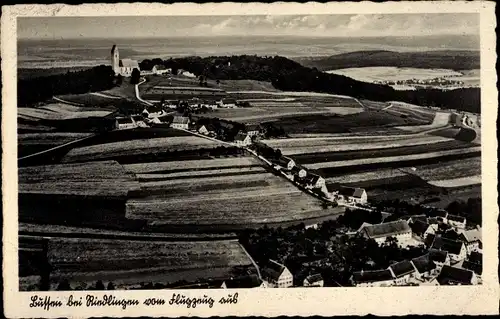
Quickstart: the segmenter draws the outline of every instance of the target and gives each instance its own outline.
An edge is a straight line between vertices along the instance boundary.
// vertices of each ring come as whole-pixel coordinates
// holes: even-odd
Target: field
[[[42,151],[80,139],[94,135],[91,133],[58,133],[54,132],[52,133],[32,133],[18,134],[18,158]]]
[[[462,74],[453,70],[441,69],[405,68],[391,67],[363,67],[361,68],[354,68],[338,69],[325,72],[328,73],[337,74],[347,76],[357,80],[365,82],[388,81],[397,81],[413,79],[421,80],[437,78],[438,77],[449,77],[454,76],[456,77]]]
[[[199,279],[214,278],[221,278],[226,279],[237,274],[239,270],[252,269],[256,271],[251,260],[237,241],[220,240],[216,241],[176,242],[149,242],[128,240],[124,241],[118,240],[65,239],[53,239],[49,240],[48,260],[52,265],[51,281],[54,286],[63,279],[67,279],[74,284],[89,283],[94,284],[98,279],[107,282],[112,281],[116,288],[126,288],[146,282],[169,284],[184,280],[192,282]]]
[[[480,157],[472,157],[472,158],[450,161],[444,163],[425,165],[421,165],[415,166],[415,170],[410,173],[417,175],[423,179],[431,182],[436,181],[452,179],[481,175],[481,161]]]
[[[211,140],[193,136],[175,136],[173,137],[168,137],[130,140],[87,146],[73,149],[63,158],[63,162],[78,162],[92,160],[100,160],[124,157],[145,156],[143,155],[154,154],[169,152],[192,151],[200,149],[211,149],[223,145]]]
[[[311,196],[304,194],[289,182],[266,171],[255,159],[243,157],[200,161],[196,171],[190,170],[196,165],[196,161],[182,161],[148,165],[142,164],[126,165],[127,170],[136,173],[141,183],[141,191],[136,194],[137,198],[127,201],[127,218],[134,219],[148,220],[151,225],[165,225],[172,227],[193,226],[241,228],[257,225],[306,220],[310,218],[326,217],[339,213],[334,210],[322,208],[320,201]]]
[[[104,161],[76,164],[53,165],[43,166],[22,167],[18,169],[18,180],[19,194],[44,195],[60,195],[71,196],[111,198],[112,197],[125,198],[130,190],[138,189],[139,185],[132,175],[128,174],[123,167],[116,162],[112,161]]]
[[[363,139],[349,138],[350,137],[340,138],[301,138],[287,139],[263,140],[262,142],[274,148],[278,148],[286,155],[309,154],[315,153],[320,154],[331,152],[336,152],[375,149],[390,148],[398,148],[408,146],[426,145],[448,141],[449,139],[440,137],[423,135],[405,136],[400,136],[396,135],[394,136],[376,137]]]
[[[42,107],[34,108],[18,108],[18,118],[31,121],[48,120],[56,120],[79,119],[91,117],[104,117],[114,112],[115,109],[111,108],[97,110],[92,108],[75,106],[59,103],[52,103],[54,104],[49,104]]]
[[[77,105],[93,107],[111,107],[118,98],[114,97],[108,97],[102,94],[85,93],[83,94],[78,94],[62,95],[55,97],[62,101]]]

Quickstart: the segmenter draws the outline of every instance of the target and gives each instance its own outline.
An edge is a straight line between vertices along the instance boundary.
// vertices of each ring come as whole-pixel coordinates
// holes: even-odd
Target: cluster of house
[[[321,176],[315,173],[308,171],[303,167],[296,164],[294,160],[286,156],[281,156],[280,158],[273,160],[273,164],[275,164],[275,169],[282,171],[288,178],[305,189],[311,190],[319,194],[326,199],[332,201],[353,204],[365,204],[368,202],[368,198],[366,190],[362,188],[358,188],[348,187],[337,184],[329,183],[327,184],[325,179]]]
[[[386,269],[362,271],[354,272],[351,278],[351,283],[357,287],[377,287],[392,286],[415,285],[474,285],[481,282],[482,268],[482,254],[478,252],[473,252],[463,263],[462,267],[452,266],[452,262],[448,252],[434,249],[430,249],[427,254],[409,260],[405,260],[392,264]]]
[[[146,122],[144,117],[141,115],[131,115],[133,116],[119,117],[115,118],[116,124],[115,126],[117,130],[131,129],[143,127],[149,127],[149,126]],[[154,122],[154,120],[151,121]]]
[[[269,260],[269,262],[260,269],[261,275],[263,282],[261,287],[270,288],[288,288],[294,286],[294,279],[292,274],[286,266],[273,260]],[[317,273],[318,274],[313,274],[306,277],[303,282],[304,287],[324,287],[324,281],[321,274]]]
[[[424,224],[421,216],[413,216],[407,219],[371,225],[373,224],[365,223],[356,231],[366,237],[374,240],[379,244],[385,243],[389,237],[396,238],[401,247],[423,243],[430,251],[423,256],[391,265],[388,269],[356,272],[351,279],[354,286],[383,286],[417,284],[475,284],[481,279],[482,269],[482,250],[481,228],[467,230],[455,228],[459,234],[456,240],[444,237],[440,234],[436,234],[438,229],[437,224]]]

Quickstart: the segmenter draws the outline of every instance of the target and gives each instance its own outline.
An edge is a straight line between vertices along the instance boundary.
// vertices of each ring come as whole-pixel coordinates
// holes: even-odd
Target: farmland
[[[37,108],[18,108],[18,118],[32,121],[47,120],[61,120],[82,118],[95,117],[103,117],[113,113],[114,109],[113,108],[103,109],[96,109],[85,107],[81,107],[58,103],[53,103]]]
[[[286,155],[310,154],[314,153],[328,156],[322,153],[349,151],[390,148],[397,148],[410,146],[425,145],[449,141],[449,139],[440,137],[423,135],[405,136],[400,136],[396,135],[377,138],[368,139],[359,139],[346,137],[344,138],[305,138],[269,140],[263,140],[264,143],[274,148],[278,148]]]
[[[166,153],[190,151],[195,151],[201,149],[211,149],[222,145],[218,143],[210,140],[192,136],[175,136],[173,137],[151,138],[147,139],[129,140],[117,142],[100,144],[82,147],[73,149],[63,158],[63,162],[79,162],[93,160],[100,160],[118,158],[129,158],[136,157],[137,162],[140,162],[139,156],[145,156],[150,154],[155,155]]]
[[[92,133],[72,133],[54,132],[52,133],[32,133],[18,134],[18,157],[21,157],[68,143],[72,141],[84,138],[93,135]]]
[[[146,220],[152,225],[167,225],[171,227],[191,227],[196,224],[196,228],[221,226],[229,229],[249,227],[256,225],[302,221],[313,218],[326,218],[339,213],[333,209],[323,209],[319,200],[303,193],[291,184],[260,167],[254,158],[238,158],[207,160],[201,161],[195,172],[190,170],[195,161],[175,162],[170,166],[166,163],[146,166],[142,164],[127,165],[125,169],[135,172],[141,183],[141,191],[132,199],[127,202],[127,218]],[[202,210],[204,218],[199,218]]]
[[[117,98],[109,97],[102,95],[95,94],[89,93],[82,94],[78,94],[62,95],[56,97],[63,101],[77,105],[85,106],[89,106],[98,108],[102,107],[106,107],[114,104],[114,103]]]
[[[150,242],[125,240],[59,239],[54,238],[49,240],[48,249],[48,261],[52,264],[51,283],[54,289],[62,279],[69,279],[71,284],[94,284],[97,280],[112,281],[116,288],[131,288],[145,282],[168,284],[184,280],[191,282],[209,277],[216,278],[229,278],[247,270],[256,271],[251,260],[237,241],[220,240],[216,241],[176,242]]]

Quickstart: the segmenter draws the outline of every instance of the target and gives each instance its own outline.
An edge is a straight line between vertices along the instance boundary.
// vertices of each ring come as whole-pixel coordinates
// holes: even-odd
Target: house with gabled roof
[[[461,232],[459,236],[459,240],[463,242],[466,246],[467,251],[469,254],[474,251],[481,250],[482,248],[482,232],[480,227],[478,228]]]
[[[253,274],[252,275],[244,276],[236,278],[231,278],[227,280],[225,280],[221,286],[226,289],[241,288],[265,288],[265,284],[264,283],[257,275]]]
[[[259,134],[261,130],[261,128],[260,124],[246,124],[245,127],[247,134],[251,136],[255,136]]]
[[[136,123],[136,122],[133,121],[131,117],[120,117],[116,118],[116,127],[120,130],[126,129],[130,129],[137,128],[138,127]]]
[[[358,287],[386,287],[394,285],[394,278],[392,272],[388,269],[384,269],[382,270],[375,270],[363,271],[365,270],[354,272],[350,279],[353,286]]]
[[[188,129],[189,127],[190,120],[188,117],[180,116],[175,116],[171,124],[172,129],[173,128],[182,129]]]
[[[154,74],[161,75],[170,72],[171,69],[167,69],[164,65],[158,64],[153,66],[152,71]]]
[[[336,195],[339,199],[347,202],[361,204],[366,204],[368,200],[367,194],[364,188],[357,188],[341,186],[340,187],[337,192]]]
[[[446,251],[449,255],[452,263],[460,261],[466,258],[467,252],[465,245],[462,242],[442,237],[443,236],[439,235],[434,238],[433,244],[430,248],[443,251]]]
[[[359,232],[368,238],[373,239],[379,244],[382,244],[386,242],[387,238],[392,237],[396,238],[400,246],[406,246],[405,241],[411,239],[412,233],[411,229],[407,222],[403,220],[394,221],[385,223],[364,226]]]
[[[234,139],[234,143],[235,142],[237,146],[246,146],[252,144],[252,142],[251,137],[247,134],[242,132],[238,132]]]
[[[202,125],[198,125],[197,128],[198,133],[205,135],[212,135],[216,134],[216,130],[214,126],[210,124],[204,124]]]
[[[293,167],[295,167],[296,164],[294,160],[288,157],[284,156],[280,156],[279,158],[273,161],[274,163],[275,164],[281,167],[286,170],[291,171]]]
[[[442,269],[437,279],[440,285],[475,285],[478,283],[478,279],[476,275],[473,271],[468,270],[445,265]]]
[[[300,167],[296,165],[294,165],[291,170],[291,173],[294,178],[294,180],[297,178],[303,178],[307,175],[307,171],[303,168]]]
[[[320,275],[322,274],[314,274],[306,277],[303,282],[303,286],[306,287],[323,287],[324,285],[324,281],[322,276]]]
[[[438,267],[428,254],[424,254],[426,255],[421,256],[411,259],[411,262],[414,267],[416,271],[415,274],[415,278],[422,281],[425,281],[436,275],[439,271]]]
[[[293,286],[293,276],[286,266],[277,262],[273,260],[269,260],[270,261],[260,269],[261,274],[262,278],[265,282],[266,286],[272,288],[285,288]]]
[[[388,269],[392,272],[394,279],[396,285],[403,285],[408,283],[415,275],[416,270],[411,262],[407,260],[403,260],[403,261],[395,263],[389,266]]]
[[[465,269],[469,270],[474,272],[478,278],[479,279],[481,279],[482,274],[483,270],[483,254],[478,252],[472,252],[462,264],[462,268]]]
[[[429,258],[436,264],[438,269],[440,270],[444,265],[450,265],[451,259],[450,261],[450,256],[447,251],[433,249],[429,249],[428,254]]]

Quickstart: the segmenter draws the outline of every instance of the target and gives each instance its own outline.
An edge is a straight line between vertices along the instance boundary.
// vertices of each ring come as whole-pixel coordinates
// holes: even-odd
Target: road
[[[153,104],[145,100],[144,100],[140,97],[139,90],[139,85],[140,85],[146,82],[146,79],[142,77],[139,83],[135,85],[135,94],[137,99],[143,103],[144,103],[150,106],[153,106]]]

